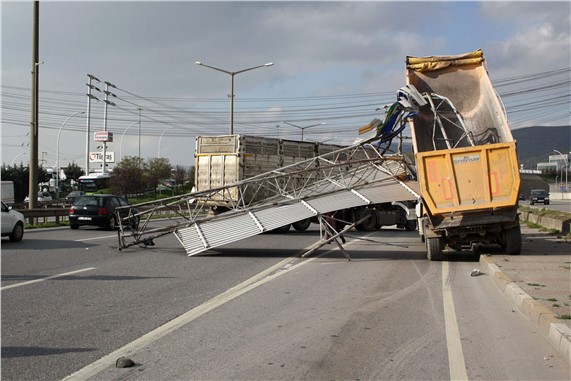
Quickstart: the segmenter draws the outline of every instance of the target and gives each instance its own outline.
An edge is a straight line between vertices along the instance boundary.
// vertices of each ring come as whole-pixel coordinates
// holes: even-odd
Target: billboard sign
[[[98,142],[113,142],[113,133],[108,131],[96,131],[94,134],[94,140]]]
[[[103,161],[103,153],[101,152],[90,152],[89,155],[89,162],[92,163],[102,163]],[[106,163],[113,163],[115,162],[114,157],[114,152],[107,151],[106,154]]]

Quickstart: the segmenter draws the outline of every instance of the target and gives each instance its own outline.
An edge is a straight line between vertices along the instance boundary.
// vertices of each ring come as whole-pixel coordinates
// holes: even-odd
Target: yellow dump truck
[[[520,182],[516,148],[501,101],[494,89],[487,72],[483,51],[478,51],[453,56],[407,57],[406,62],[407,86],[415,90],[419,101],[417,113],[410,122],[421,198],[417,212],[419,220],[419,231],[426,244],[428,260],[440,260],[446,246],[457,251],[483,244],[500,244],[506,253],[517,254],[521,251],[521,235],[517,207]]]

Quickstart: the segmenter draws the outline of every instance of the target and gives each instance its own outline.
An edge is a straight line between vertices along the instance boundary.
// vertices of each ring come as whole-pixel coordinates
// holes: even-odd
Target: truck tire
[[[356,225],[355,228],[359,231],[372,231],[376,230],[377,224],[376,217],[375,213],[371,213],[369,217],[364,221],[361,223]]]
[[[415,220],[407,220],[404,227],[406,231],[412,231],[416,230],[417,226],[417,221]]]
[[[304,231],[308,229],[311,223],[311,219],[309,218],[293,223],[292,226],[296,231]]]
[[[502,233],[502,241],[503,239],[502,247],[507,254],[516,255],[520,254],[522,246],[522,240],[520,226],[507,229],[504,229]]]
[[[442,252],[444,248],[444,239],[441,237],[426,237],[425,239],[427,255],[427,259],[430,261],[441,261],[443,257]]]

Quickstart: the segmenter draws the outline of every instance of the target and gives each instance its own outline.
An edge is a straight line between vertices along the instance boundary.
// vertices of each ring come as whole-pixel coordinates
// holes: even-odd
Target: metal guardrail
[[[69,212],[69,208],[64,208],[61,207],[57,208],[44,208],[22,209],[17,210],[23,214],[29,224],[34,225],[43,220],[43,223],[51,222],[56,221],[54,222],[58,223],[67,219]]]
[[[68,221],[69,210],[69,206],[64,206],[60,207],[47,207],[28,209],[13,208],[23,214],[28,224],[33,225],[40,223],[45,223],[52,222],[59,223],[63,221]],[[160,208],[157,214],[172,214],[172,211],[167,208]],[[140,211],[145,211],[151,208],[147,207],[143,207]]]

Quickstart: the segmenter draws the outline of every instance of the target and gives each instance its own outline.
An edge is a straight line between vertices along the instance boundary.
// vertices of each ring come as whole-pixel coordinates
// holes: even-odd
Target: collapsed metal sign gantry
[[[219,188],[172,197],[166,199],[134,205],[139,211],[135,217],[131,208],[126,207],[118,209],[119,221],[134,217],[140,218],[140,225],[135,230],[120,224],[118,235],[120,250],[137,245],[142,246],[153,245],[156,238],[173,233],[190,256],[217,247],[275,229],[307,218],[318,217],[326,213],[338,210],[385,202],[412,200],[418,200],[414,169],[406,157],[402,155],[382,155],[370,144],[376,137],[362,143],[344,148]],[[229,210],[213,216],[210,209],[211,202],[222,199],[231,200]],[[151,227],[150,222],[159,215],[169,218],[170,222],[164,227]],[[260,202],[259,194],[265,195]]]

